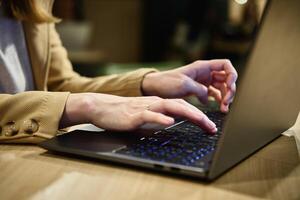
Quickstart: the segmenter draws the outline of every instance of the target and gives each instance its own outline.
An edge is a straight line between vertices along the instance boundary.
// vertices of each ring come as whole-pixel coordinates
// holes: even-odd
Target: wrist
[[[156,75],[157,75],[157,72],[151,72],[153,73],[149,73],[145,75],[143,80],[142,83],[141,89],[144,96],[155,96],[154,84]]]
[[[78,94],[70,94],[65,105],[65,108],[63,114],[61,118],[60,125],[61,128],[75,125],[85,123],[90,123],[89,114],[92,107],[93,101],[91,97],[88,93],[80,93]]]

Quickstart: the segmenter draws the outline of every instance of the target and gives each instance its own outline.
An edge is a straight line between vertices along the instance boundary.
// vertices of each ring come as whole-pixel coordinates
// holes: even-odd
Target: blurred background
[[[267,0],[162,0],[91,0],[87,1],[81,0],[56,0],[54,6],[53,14],[63,20],[56,26],[63,42],[69,53],[69,57],[76,71],[82,75],[91,77],[100,75],[125,72],[144,67],[153,67],[163,70],[174,68],[199,59],[230,58],[238,71],[242,71],[247,56],[255,37]]]

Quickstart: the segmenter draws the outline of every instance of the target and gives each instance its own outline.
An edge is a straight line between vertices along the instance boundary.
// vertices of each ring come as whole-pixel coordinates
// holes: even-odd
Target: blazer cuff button
[[[25,120],[23,123],[24,132],[28,134],[32,134],[38,131],[39,126],[37,121],[33,119],[29,119],[31,120]]]
[[[4,135],[10,137],[8,136],[13,136],[17,134],[19,130],[19,129],[15,122],[11,121],[13,122],[9,122],[4,126],[2,131]]]

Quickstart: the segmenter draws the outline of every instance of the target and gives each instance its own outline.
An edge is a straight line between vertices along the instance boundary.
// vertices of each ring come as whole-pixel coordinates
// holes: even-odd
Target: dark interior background
[[[74,69],[83,75],[88,76],[125,72],[142,67],[154,67],[164,70],[180,66],[199,59],[224,58],[231,59],[238,71],[242,70],[247,56],[254,39],[267,0],[162,0],[91,0],[87,1],[79,0],[66,0],[62,1],[56,0],[54,6],[54,14],[62,19],[61,23],[57,24],[57,29],[61,36],[63,43],[68,50],[70,59],[74,65]]]

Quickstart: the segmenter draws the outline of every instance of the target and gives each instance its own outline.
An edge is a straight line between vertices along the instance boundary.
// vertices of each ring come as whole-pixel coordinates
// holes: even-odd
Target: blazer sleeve
[[[122,96],[141,96],[141,84],[143,79],[146,74],[157,71],[156,69],[140,69],[132,72],[121,74],[102,76],[95,78],[89,78],[81,76],[77,73],[73,71],[72,66],[68,58],[66,50],[62,45],[61,41],[58,34],[55,29],[55,25],[51,23],[50,28],[50,66],[47,85],[49,91],[67,91],[75,93],[80,92],[95,92],[104,93]]]
[[[56,135],[59,127],[59,121],[63,112],[69,93],[67,92],[55,92],[33,91],[11,95],[9,94],[0,94],[0,143],[37,143],[45,139],[48,139]]]

